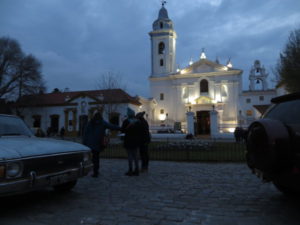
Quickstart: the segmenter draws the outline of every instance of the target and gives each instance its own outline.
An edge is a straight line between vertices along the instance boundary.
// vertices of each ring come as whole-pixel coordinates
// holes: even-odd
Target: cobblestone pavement
[[[300,225],[300,207],[299,200],[285,197],[270,184],[262,184],[249,170],[243,163],[198,163],[152,162],[149,173],[134,177],[127,177],[123,175],[127,168],[127,160],[101,160],[101,176],[97,178],[87,177],[80,180],[72,192],[65,194],[59,194],[49,190],[1,199],[0,214],[0,225],[49,225],[145,225],[151,224],[164,225],[172,225],[176,224],[187,225],[199,224],[204,225]]]

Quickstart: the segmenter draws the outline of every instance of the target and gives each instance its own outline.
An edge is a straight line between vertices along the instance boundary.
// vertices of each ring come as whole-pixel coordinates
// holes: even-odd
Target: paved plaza
[[[285,197],[270,184],[264,184],[251,173],[244,163],[197,163],[165,162],[159,161],[151,162],[150,171],[137,177],[129,177],[123,176],[127,169],[127,161],[116,159],[112,160],[106,159],[101,161],[101,175],[97,178],[87,177],[80,180],[72,192],[65,194],[59,194],[49,190],[1,199],[0,221],[1,225],[101,225],[173,225],[177,224],[186,225],[193,225],[197,224],[206,225],[300,225],[300,207],[299,200]]]

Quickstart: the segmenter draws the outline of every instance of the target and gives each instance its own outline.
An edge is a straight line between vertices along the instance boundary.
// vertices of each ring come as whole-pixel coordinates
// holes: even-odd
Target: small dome
[[[166,9],[163,5],[161,9],[160,8],[158,19],[154,21],[153,25],[153,30],[172,29],[173,29],[173,22],[169,19],[167,10]]]
[[[165,7],[163,5],[161,9],[160,8],[158,19],[168,19],[169,17],[168,18],[168,13]]]

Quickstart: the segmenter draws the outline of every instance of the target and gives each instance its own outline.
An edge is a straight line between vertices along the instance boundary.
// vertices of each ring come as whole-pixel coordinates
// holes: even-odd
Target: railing
[[[190,161],[194,162],[198,161],[209,162],[238,162],[245,161],[245,144],[243,143],[222,142],[200,141],[190,140],[192,141],[168,142],[154,142],[149,145],[149,152],[150,160],[178,161]],[[101,157],[106,158],[126,158],[127,156],[125,149],[123,148],[121,144],[112,144],[101,153]]]

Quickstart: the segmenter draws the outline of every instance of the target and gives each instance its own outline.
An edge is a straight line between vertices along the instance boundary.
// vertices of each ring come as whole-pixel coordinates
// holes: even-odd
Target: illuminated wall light
[[[228,128],[228,130],[230,133],[234,133],[235,129],[236,128]]]
[[[204,51],[205,50],[203,50],[200,56],[200,59],[206,59],[206,55]]]
[[[160,114],[159,116],[159,120],[162,121],[164,121],[166,118],[166,114]]]
[[[196,101],[197,97],[195,96],[189,96],[188,98],[188,102],[194,105],[194,104],[198,103]]]
[[[216,94],[215,101],[220,102],[222,102],[221,97],[221,95],[220,94]]]
[[[232,68],[233,66],[231,62],[230,61],[227,65],[228,68]]]

